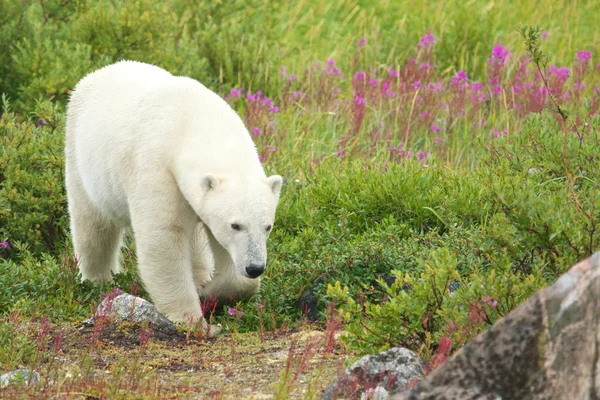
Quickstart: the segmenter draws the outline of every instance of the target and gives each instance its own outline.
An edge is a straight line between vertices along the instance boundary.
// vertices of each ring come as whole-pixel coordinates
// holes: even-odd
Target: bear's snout
[[[246,267],[246,272],[249,277],[253,279],[257,278],[258,277],[263,274],[265,266],[263,265],[254,264],[250,264],[250,265]]]

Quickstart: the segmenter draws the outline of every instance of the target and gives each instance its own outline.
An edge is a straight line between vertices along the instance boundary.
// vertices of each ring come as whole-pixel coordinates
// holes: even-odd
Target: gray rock
[[[445,363],[430,374],[413,389],[393,396],[395,400],[521,399],[525,400],[544,399],[600,399],[600,317],[600,252],[574,266],[552,285],[539,291],[502,319],[467,344]]]
[[[412,383],[421,379],[426,365],[416,354],[406,348],[396,347],[382,353],[363,357],[350,366],[345,373],[329,386],[323,396],[322,400],[331,400],[340,398],[347,399],[385,399],[388,394],[398,393]]]
[[[9,385],[14,384],[30,384],[32,385],[37,383],[40,381],[40,377],[39,373],[25,369],[19,369],[14,371],[0,375],[0,388],[3,388]]]
[[[327,277],[328,276],[321,276],[315,280],[310,288],[302,293],[300,297],[297,301],[297,305],[306,316],[307,319],[314,322],[319,320],[319,314],[320,310],[317,292],[318,287],[324,283]]]
[[[363,400],[385,400],[389,399],[389,394],[387,390],[382,387],[378,386],[378,387],[374,389],[370,389],[366,390],[363,394],[362,393],[360,399]]]
[[[136,297],[127,293],[122,293],[115,297],[112,295],[107,296],[97,308],[94,319],[105,317],[113,319],[115,323],[119,323],[125,321],[140,323],[146,322],[155,329],[162,330],[177,330],[176,325],[159,312],[155,306],[151,303],[142,298]]]

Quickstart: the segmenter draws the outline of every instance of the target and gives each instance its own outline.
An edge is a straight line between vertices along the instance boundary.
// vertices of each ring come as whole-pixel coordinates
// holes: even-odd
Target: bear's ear
[[[274,194],[277,196],[279,196],[283,181],[282,177],[278,175],[273,175],[269,177],[268,177],[266,181],[269,186]]]
[[[218,184],[218,178],[211,174],[205,174],[202,178],[201,185],[202,189],[206,192],[215,188]]]

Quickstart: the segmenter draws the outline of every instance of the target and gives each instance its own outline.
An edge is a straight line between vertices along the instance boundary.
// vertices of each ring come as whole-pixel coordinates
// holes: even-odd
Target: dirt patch
[[[92,326],[54,325],[44,348],[44,358],[35,369],[42,375],[42,383],[26,389],[29,398],[44,398],[60,393],[62,398],[164,398],[269,399],[273,398],[292,399],[319,398],[323,391],[343,369],[343,361],[346,356],[339,347],[327,342],[327,334],[314,330],[267,332],[261,337],[258,333],[228,333],[209,339],[185,332],[149,331],[146,327],[131,323],[125,323],[118,326],[107,326],[100,330]],[[20,398],[23,389],[9,388],[0,391],[0,398]]]

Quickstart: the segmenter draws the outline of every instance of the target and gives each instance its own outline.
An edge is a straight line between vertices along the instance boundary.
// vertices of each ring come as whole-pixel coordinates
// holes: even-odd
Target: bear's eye
[[[237,223],[233,223],[232,225],[231,223],[231,227],[233,230],[240,231],[241,231],[241,226],[238,224]]]
[[[273,226],[269,225],[265,228],[266,232],[270,232],[272,228],[272,227]]]

